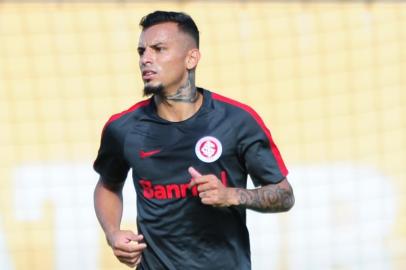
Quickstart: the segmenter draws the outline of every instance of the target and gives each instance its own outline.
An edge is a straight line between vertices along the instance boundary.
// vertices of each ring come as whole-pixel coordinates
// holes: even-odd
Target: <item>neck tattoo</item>
[[[180,102],[191,103],[195,103],[197,100],[199,96],[194,82],[194,76],[193,72],[189,72],[188,79],[186,83],[178,89],[176,93],[172,95],[165,96],[165,99],[169,101]]]

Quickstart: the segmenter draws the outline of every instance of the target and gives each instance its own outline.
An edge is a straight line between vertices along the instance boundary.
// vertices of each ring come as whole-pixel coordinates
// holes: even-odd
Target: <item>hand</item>
[[[190,166],[188,170],[192,177],[191,183],[190,181],[189,185],[189,189],[193,188],[193,186],[197,185],[197,189],[202,203],[207,205],[211,205],[217,207],[227,207],[233,205],[237,205],[238,203],[236,191],[234,188],[229,188],[225,187],[221,181],[214,175],[201,175],[197,170]]]
[[[141,259],[142,251],[147,247],[145,243],[142,243],[143,237],[144,236],[135,234],[131,231],[122,230],[118,230],[110,234],[107,239],[109,244],[113,250],[114,254],[121,263],[125,264],[130,267],[136,267],[140,263]]]

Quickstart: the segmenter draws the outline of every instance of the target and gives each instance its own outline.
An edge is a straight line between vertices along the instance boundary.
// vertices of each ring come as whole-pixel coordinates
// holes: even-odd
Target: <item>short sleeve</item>
[[[287,177],[288,171],[277,147],[273,140],[270,132],[260,117],[253,111],[241,130],[241,134],[240,149],[241,149],[246,168],[255,186],[271,184],[275,184]]]
[[[106,183],[110,184],[114,184],[123,183],[127,176],[129,170],[129,166],[124,157],[123,152],[123,144],[122,137],[118,132],[113,129],[113,123],[104,128],[101,139],[100,147],[95,161],[93,166],[95,171],[99,173],[101,177]]]

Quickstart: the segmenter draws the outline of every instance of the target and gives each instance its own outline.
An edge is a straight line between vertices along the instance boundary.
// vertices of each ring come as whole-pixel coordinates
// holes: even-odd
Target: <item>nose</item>
[[[151,64],[153,61],[153,57],[152,50],[148,48],[146,48],[140,57],[140,64],[144,66],[148,64]]]

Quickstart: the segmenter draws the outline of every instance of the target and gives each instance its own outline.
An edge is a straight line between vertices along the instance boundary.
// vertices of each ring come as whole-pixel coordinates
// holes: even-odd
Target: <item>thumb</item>
[[[188,170],[189,174],[193,177],[192,178],[189,184],[189,189],[193,188],[196,184],[196,183],[195,179],[202,176],[197,170],[192,167],[189,167]]]
[[[197,178],[202,176],[202,174],[195,169],[196,168],[190,167],[189,166],[188,171],[192,177],[193,178]]]
[[[142,238],[142,236],[134,233],[133,231],[126,231],[126,235],[125,236],[126,238],[129,242],[134,241],[140,241]]]

